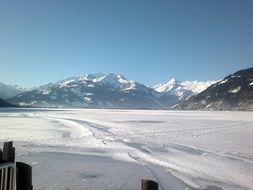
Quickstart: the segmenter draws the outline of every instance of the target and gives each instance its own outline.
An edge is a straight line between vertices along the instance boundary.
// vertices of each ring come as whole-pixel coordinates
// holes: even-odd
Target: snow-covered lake
[[[155,180],[159,182],[161,190],[194,189],[253,189],[253,112],[210,112],[188,111],[158,111],[136,110],[54,109],[0,109],[0,147],[2,142],[12,140],[16,148],[17,160],[33,165],[33,182],[35,190],[43,190],[47,189],[58,190],[77,190],[81,189],[104,190],[127,190],[131,189],[140,190],[140,180],[146,178]]]

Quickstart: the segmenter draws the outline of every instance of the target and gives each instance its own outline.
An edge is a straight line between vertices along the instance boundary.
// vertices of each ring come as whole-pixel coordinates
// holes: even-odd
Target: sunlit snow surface
[[[102,190],[106,189],[119,190],[140,189],[140,180],[144,178],[152,179],[159,182],[161,190],[178,189],[253,189],[253,112],[192,112],[130,110],[72,110],[14,109],[0,109],[0,146],[3,141],[12,140],[17,151],[17,160],[33,165],[33,181],[35,190],[54,189],[71,189],[75,190],[84,189]]]

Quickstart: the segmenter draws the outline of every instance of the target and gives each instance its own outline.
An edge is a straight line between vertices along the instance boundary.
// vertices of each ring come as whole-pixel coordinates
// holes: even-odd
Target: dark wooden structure
[[[3,149],[2,151],[0,148],[0,190],[31,190],[33,189],[32,182],[32,168],[30,165],[20,162],[15,162],[15,149],[13,146],[13,142],[4,142]]]
[[[3,149],[2,151],[0,148],[0,163],[13,162],[14,164],[15,160],[15,148],[13,146],[13,142],[4,142]]]
[[[3,150],[0,149],[0,190],[16,190],[16,185],[15,181],[16,176],[15,157],[15,149],[12,142],[5,142],[3,146]]]
[[[143,179],[141,182],[141,190],[159,190],[159,186],[157,182],[151,180],[147,180]]]
[[[16,180],[17,188],[15,189],[20,190],[31,190],[33,189],[32,182],[32,167],[29,165],[25,163],[19,162],[16,163],[17,173],[17,178]]]

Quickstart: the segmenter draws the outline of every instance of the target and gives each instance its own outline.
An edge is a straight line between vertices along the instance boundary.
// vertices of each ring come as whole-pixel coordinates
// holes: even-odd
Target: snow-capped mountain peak
[[[210,86],[216,83],[217,82],[219,81],[204,81],[206,82],[200,81],[184,81],[186,82],[182,82],[181,85],[184,86],[184,89],[190,90],[194,93],[197,94],[203,91],[209,87]]]
[[[94,74],[87,74],[83,76],[80,77],[80,80],[88,80],[92,81],[98,78],[100,78],[104,76],[105,75],[101,73],[98,73]]]
[[[129,82],[129,81],[122,76],[118,74],[110,73],[108,74],[103,76],[99,78],[94,79],[93,82],[97,83],[101,83],[106,84],[112,87],[113,88],[119,88],[123,85],[122,84]]]
[[[213,84],[217,82],[218,81],[208,81],[204,82],[198,81],[187,81],[183,82],[179,81],[174,78],[173,78],[164,84],[161,84],[153,86],[153,89],[161,93],[165,93],[177,96],[181,99],[187,99],[192,95],[197,94],[203,91],[207,88]]]
[[[174,78],[173,78],[166,83],[168,84],[174,84],[178,82],[180,81],[178,81]]]
[[[171,91],[174,87],[174,89],[178,87],[179,84],[180,86],[180,81],[178,81],[174,78],[172,78],[172,79],[168,81],[168,82],[164,84],[160,84],[153,86],[153,90],[154,89],[158,92],[166,92]]]
[[[123,91],[130,90],[134,90],[138,88],[143,88],[144,85],[142,85],[132,80],[129,80],[127,79],[123,76],[119,74],[109,73],[109,74],[101,76],[92,80],[95,84],[100,84],[109,86],[110,88],[119,90]]]

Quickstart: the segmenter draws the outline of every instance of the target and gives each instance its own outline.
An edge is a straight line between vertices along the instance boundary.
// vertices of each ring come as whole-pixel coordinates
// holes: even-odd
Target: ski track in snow
[[[192,189],[198,188],[203,189],[250,189],[253,185],[251,178],[253,174],[253,153],[251,139],[253,133],[252,128],[253,120],[252,113],[248,112],[185,112],[122,110],[65,110],[59,111],[27,110],[27,112],[18,111],[10,112],[0,112],[0,118],[3,122],[0,125],[0,141],[15,139],[15,131],[19,131],[20,137],[17,137],[17,148],[20,155],[28,154],[34,152],[61,152],[94,155],[105,155],[114,159],[137,164],[145,168],[160,185],[160,189],[164,190],[169,187],[165,180],[161,178],[167,175],[170,176],[170,180],[177,180],[181,181],[180,187]],[[28,127],[31,123],[36,124],[33,130]],[[5,129],[3,125],[10,125],[11,128]],[[26,129],[27,133],[21,133],[20,130]],[[43,135],[38,138],[34,135]],[[46,127],[41,127],[47,124],[50,125]],[[36,127],[38,131],[34,130]]]

